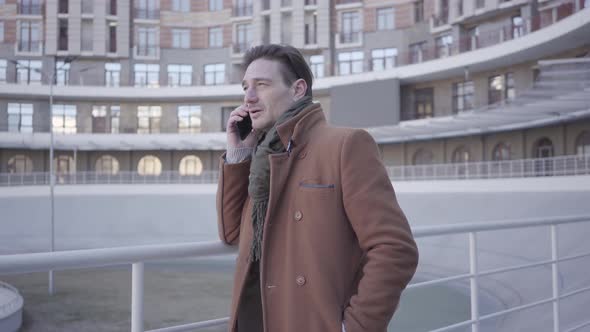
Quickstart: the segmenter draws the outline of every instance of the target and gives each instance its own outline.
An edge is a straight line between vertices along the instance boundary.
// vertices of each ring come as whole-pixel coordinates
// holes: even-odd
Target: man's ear
[[[293,99],[295,101],[305,96],[307,89],[307,84],[305,80],[300,78],[295,81],[292,86],[294,90],[294,94]]]

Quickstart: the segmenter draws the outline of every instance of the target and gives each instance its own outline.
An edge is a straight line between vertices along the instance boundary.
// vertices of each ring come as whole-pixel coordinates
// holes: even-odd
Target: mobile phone
[[[247,116],[243,117],[243,121],[237,122],[237,126],[239,133],[241,141],[242,140],[246,139],[251,132],[252,130],[252,121],[250,115],[248,114]]]

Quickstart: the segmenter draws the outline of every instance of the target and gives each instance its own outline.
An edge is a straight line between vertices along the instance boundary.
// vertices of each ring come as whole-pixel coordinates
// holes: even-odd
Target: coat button
[[[306,282],[306,281],[305,277],[301,276],[297,276],[296,281],[296,282],[298,286],[303,286]]]
[[[294,218],[296,221],[300,221],[302,218],[302,212],[298,210],[294,213]]]

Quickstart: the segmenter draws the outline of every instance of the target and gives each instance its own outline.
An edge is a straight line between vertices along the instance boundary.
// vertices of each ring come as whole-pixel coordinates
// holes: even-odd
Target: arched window
[[[24,155],[16,155],[11,157],[8,162],[7,169],[9,173],[29,173],[33,171],[33,165],[32,160],[28,157]]]
[[[577,155],[590,155],[590,132],[588,131],[584,131],[577,137],[575,145],[575,150]]]
[[[429,150],[424,149],[420,149],[414,153],[413,160],[413,165],[428,165],[433,164],[434,160],[433,153]]]
[[[500,161],[509,160],[511,159],[510,152],[511,154],[510,147],[510,146],[503,142],[499,142],[494,148],[492,154],[492,160],[495,161]]]
[[[102,155],[97,159],[95,167],[96,172],[105,174],[116,175],[119,171],[119,164],[118,160],[114,157],[110,155]]]
[[[469,150],[464,146],[461,146],[456,149],[455,150],[452,155],[452,162],[455,163],[465,163],[470,162],[471,159]]]
[[[54,169],[56,174],[68,174],[75,173],[76,169],[76,166],[74,160],[71,156],[65,155],[61,155],[54,158]]]
[[[160,159],[152,155],[148,155],[143,157],[142,157],[138,164],[138,173],[141,175],[160,175],[162,169],[162,165]]]
[[[200,158],[194,155],[187,155],[181,159],[179,166],[180,175],[200,175],[203,170],[203,164]]]
[[[545,137],[540,139],[535,143],[534,147],[533,154],[535,158],[546,158],[553,157],[554,155],[554,149],[553,144],[551,140]]]

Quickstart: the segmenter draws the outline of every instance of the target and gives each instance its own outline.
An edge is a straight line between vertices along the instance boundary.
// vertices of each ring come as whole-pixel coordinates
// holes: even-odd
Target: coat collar
[[[284,146],[288,148],[290,140],[297,145],[301,144],[302,145],[306,143],[310,136],[308,132],[318,125],[326,122],[325,116],[319,103],[314,103],[307,107],[294,117],[283,123],[277,126],[277,132]]]

